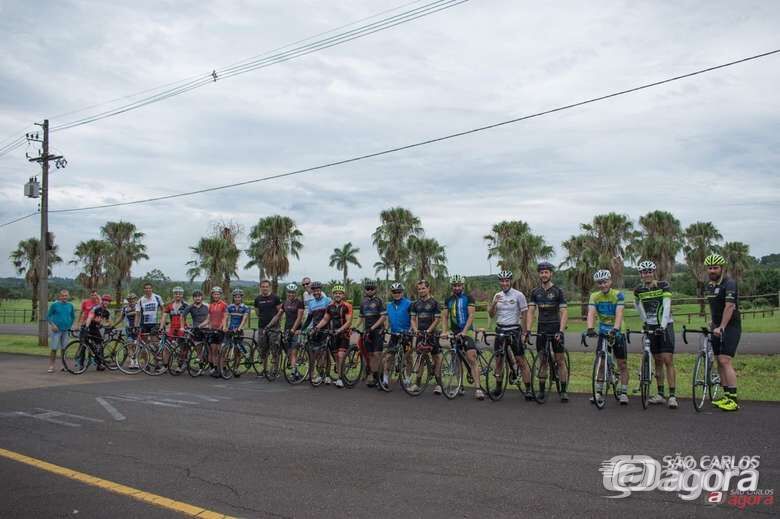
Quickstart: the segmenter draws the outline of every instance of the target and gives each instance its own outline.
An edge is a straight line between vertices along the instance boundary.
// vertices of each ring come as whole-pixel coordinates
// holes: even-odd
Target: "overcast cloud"
[[[53,150],[67,156],[69,167],[52,175],[51,209],[124,201],[255,178],[338,160],[539,111],[779,48],[780,2],[656,2],[544,3],[509,0],[474,0],[455,8],[327,50],[210,85],[187,94],[110,119],[52,134]],[[128,219],[145,232],[150,259],[134,268],[136,276],[157,267],[173,278],[183,278],[190,249],[217,219],[231,219],[248,229],[260,217],[276,213],[292,216],[304,234],[301,262],[293,262],[291,277],[338,278],[326,262],[333,248],[351,240],[360,250],[361,269],[350,276],[372,275],[377,256],[369,240],[381,209],[401,204],[420,217],[428,235],[446,245],[450,271],[470,275],[490,272],[483,235],[501,219],[524,219],[554,247],[559,261],[561,241],[578,232],[578,225],[600,212],[619,211],[635,218],[656,208],[671,211],[686,225],[699,220],[713,221],[727,240],[745,241],[756,256],[779,251],[780,161],[780,55],[774,56],[608,101],[405,152],[312,173],[202,195],[139,206],[51,216],[50,223],[66,262],[77,242],[95,237],[105,220]],[[390,1],[285,1],[241,2],[0,2],[0,139],[11,135],[45,116],[61,123],[53,115],[209,71],[398,5]],[[37,171],[24,158],[24,148],[0,159],[0,221],[33,211],[35,203],[22,197],[22,184]],[[1,229],[0,257],[6,258],[19,240],[38,234],[36,218]],[[73,277],[75,268],[61,264],[54,274]],[[1,260],[0,275],[13,275],[9,261]],[[241,271],[242,279],[256,279],[256,272]]]

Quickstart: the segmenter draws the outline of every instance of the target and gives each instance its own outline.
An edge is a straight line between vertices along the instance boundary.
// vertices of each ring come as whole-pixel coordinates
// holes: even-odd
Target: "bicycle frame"
[[[642,354],[639,373],[640,385],[639,389],[643,408],[646,409],[649,407],[650,388],[654,375],[654,367],[653,356],[651,350],[652,341],[650,335],[652,333],[647,326],[643,326],[642,334]],[[641,333],[639,332],[633,332],[629,329],[626,334],[628,344],[631,344],[631,334]]]
[[[700,334],[700,343],[699,350],[695,364],[692,379],[692,400],[695,411],[700,412],[704,404],[705,400],[708,396],[711,402],[716,400],[720,389],[720,375],[717,369],[713,369],[713,365],[716,360],[712,347],[711,336],[712,334],[710,330],[704,327],[697,330],[689,330],[684,325],[682,334],[684,343],[688,344],[687,333],[693,333]]]
[[[613,348],[617,340],[616,336],[609,334],[599,334],[594,360],[592,376],[592,388],[593,402],[599,410],[603,409],[606,403],[606,395],[610,388],[611,388],[616,399],[618,399],[617,385],[619,378],[616,369],[617,362],[614,357]],[[583,332],[581,340],[584,347],[589,347],[587,340],[587,335]],[[600,391],[597,389],[601,387]]]

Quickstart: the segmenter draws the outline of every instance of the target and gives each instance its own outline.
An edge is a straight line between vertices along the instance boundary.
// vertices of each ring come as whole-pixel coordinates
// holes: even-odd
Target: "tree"
[[[432,238],[421,238],[412,234],[407,240],[406,248],[409,252],[411,269],[410,274],[414,277],[410,281],[435,278],[439,279],[447,275],[446,258],[445,248]]]
[[[12,252],[9,257],[19,275],[23,275],[26,283],[32,288],[32,310],[31,321],[36,320],[38,313],[38,285],[41,278],[40,275],[38,265],[40,247],[40,240],[36,238],[29,238],[18,243],[17,249]],[[51,276],[52,266],[63,261],[57,254],[58,246],[54,244],[53,234],[51,237],[51,247],[48,251],[47,266],[47,277]],[[44,301],[40,304],[45,304],[49,301]]]
[[[617,287],[623,287],[623,281],[624,261],[633,257],[632,249],[630,245],[636,239],[636,233],[633,228],[633,224],[627,215],[611,212],[607,214],[596,215],[591,224],[581,224],[581,228],[592,238],[595,249],[599,254],[598,266],[608,268],[612,275],[613,284]]]
[[[634,243],[634,251],[639,260],[652,260],[657,266],[657,274],[659,279],[670,280],[675,267],[675,258],[683,248],[683,235],[680,223],[670,212],[656,210],[639,218],[640,232]]]
[[[389,277],[392,267],[387,258],[381,256],[380,260],[374,263],[373,266],[376,275],[380,275],[380,272],[385,272],[385,298],[388,300],[390,296],[389,291],[390,288]]]
[[[96,290],[107,282],[107,257],[109,250],[109,246],[107,242],[102,240],[92,239],[91,240],[79,242],[76,246],[74,253],[75,258],[67,263],[74,265],[81,265],[82,270],[76,278],[76,282],[89,291]]]
[[[514,275],[514,285],[529,294],[531,290],[537,283],[537,271],[536,267],[540,260],[550,258],[554,252],[552,247],[546,244],[543,236],[533,234],[527,222],[517,221],[503,221],[493,225],[491,233],[483,237],[487,241],[488,251],[488,259],[498,258],[499,269],[512,271]]]
[[[696,222],[686,228],[684,234],[684,243],[683,250],[689,274],[695,279],[700,306],[700,313],[704,315],[704,288],[708,278],[707,270],[704,264],[704,260],[715,248],[718,241],[722,240],[722,236],[715,226],[710,222]]]
[[[291,218],[279,215],[262,218],[253,226],[249,234],[250,242],[249,248],[245,251],[251,260],[243,268],[258,267],[260,280],[267,276],[271,277],[273,293],[277,291],[279,278],[286,276],[289,272],[290,264],[288,254],[299,260],[299,254],[303,246],[300,240],[303,235]]]
[[[202,237],[196,246],[190,248],[196,258],[186,263],[192,268],[188,269],[187,274],[191,282],[202,275],[206,275],[202,286],[204,292],[209,292],[215,286],[220,286],[226,294],[230,291],[230,282],[233,278],[238,279],[238,261],[241,252],[236,245],[235,241],[239,230],[238,226],[234,224],[218,224],[213,230],[210,236]]]
[[[720,249],[720,254],[727,260],[727,268],[732,277],[737,281],[741,282],[747,269],[754,264],[754,260],[750,257],[748,244],[740,242],[726,242]]]
[[[567,253],[562,265],[568,267],[566,274],[569,280],[579,291],[579,295],[581,303],[581,314],[584,318],[587,313],[587,306],[593,281],[592,277],[598,265],[598,252],[591,236],[586,234],[581,234],[572,237],[562,243],[562,247]]]
[[[362,269],[362,267],[357,258],[357,254],[361,250],[358,248],[354,248],[351,242],[348,242],[340,248],[335,248],[329,259],[329,266],[336,268],[342,272],[344,288],[348,287],[348,269],[349,263]]]
[[[385,260],[394,269],[396,281],[402,278],[404,264],[408,261],[410,252],[407,245],[410,237],[415,236],[420,236],[423,232],[419,218],[415,216],[407,209],[399,207],[383,210],[380,214],[380,224],[372,235],[373,244],[377,249],[379,256]]]
[[[130,281],[132,265],[143,259],[150,259],[146,253],[146,247],[142,241],[145,235],[137,229],[135,225],[129,222],[120,221],[118,222],[107,222],[101,229],[101,234],[107,245],[108,250],[106,255],[107,275],[115,290],[116,301],[122,301],[122,284]]]

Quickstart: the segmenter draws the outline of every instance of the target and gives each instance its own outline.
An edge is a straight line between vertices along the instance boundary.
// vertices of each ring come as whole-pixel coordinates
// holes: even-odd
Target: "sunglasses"
[[[642,270],[641,269],[640,274],[652,274],[655,272],[652,270]]]
[[[302,286],[308,286],[311,284],[309,283],[302,283]]]
[[[596,283],[599,285],[605,285],[609,282],[606,280],[601,280]]]

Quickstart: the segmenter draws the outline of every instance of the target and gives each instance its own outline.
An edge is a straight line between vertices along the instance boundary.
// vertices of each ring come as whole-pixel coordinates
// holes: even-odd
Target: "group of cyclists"
[[[326,296],[321,283],[308,278],[286,285],[284,300],[273,293],[270,281],[263,280],[252,304],[257,316],[256,344],[263,352],[282,339],[296,381],[307,375],[313,384],[332,384],[339,388],[346,386],[342,374],[353,331],[358,331],[365,369],[364,378],[368,387],[388,388],[399,348],[408,348],[411,336],[416,347],[429,352],[437,382],[433,392],[441,395],[442,339],[447,337],[461,346],[476,399],[484,400],[488,386],[500,392],[504,370],[495,369],[483,387],[476,339],[474,298],[465,291],[465,277],[456,274],[450,278],[451,293],[441,305],[432,295],[429,281],[422,279],[415,284],[415,300],[409,298],[400,282],[390,284],[391,299],[385,303],[377,294],[377,281],[367,279],[363,284],[364,294],[358,309],[359,324],[353,328],[353,306],[346,298],[344,285],[334,284]],[[560,402],[568,402],[568,357],[564,343],[568,316],[565,292],[553,282],[554,266],[546,261],[538,264],[538,284],[527,297],[513,286],[513,272],[504,270],[497,275],[500,288],[490,300],[487,312],[495,320],[494,349],[509,350],[510,379],[523,392],[526,400],[543,403],[547,400],[548,376],[556,378]],[[208,365],[211,376],[219,376],[220,351],[227,338],[245,335],[252,309],[245,303],[242,289],[233,289],[230,304],[224,300],[221,287],[211,287],[207,303],[201,290],[194,290],[191,303],[185,301],[182,287],[172,289],[173,299],[166,304],[147,282],[142,297],[130,294],[113,321],[108,311],[112,297],[94,292],[83,304],[78,322],[87,337],[100,338],[101,328],[123,326],[127,337],[133,340],[143,335],[160,334],[174,340],[190,335],[208,343]],[[641,282],[634,290],[634,303],[650,339],[658,389],[649,402],[677,409],[674,335],[670,283],[656,278],[656,264],[646,259],[638,264]],[[727,412],[739,409],[735,373],[732,363],[741,334],[736,282],[725,275],[726,259],[713,253],[705,259],[709,277],[707,296],[711,311],[712,348],[718,362],[722,396],[711,404]],[[598,270],[592,277],[598,289],[591,294],[588,305],[586,337],[597,337],[597,352],[609,345],[619,366],[619,385],[615,393],[620,404],[628,405],[627,345],[623,334],[625,293],[613,287],[610,270]],[[335,363],[335,371],[311,369],[305,375],[296,371],[303,340],[312,351],[329,351],[322,361]],[[533,334],[540,363],[533,371],[525,354]],[[597,401],[605,390],[602,381],[596,383],[591,402]],[[548,363],[553,363],[556,371],[549,376]],[[410,388],[415,388],[414,380],[406,380]],[[103,359],[97,358],[98,370]]]

